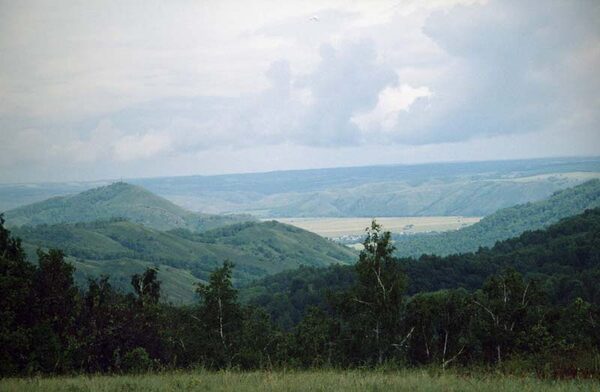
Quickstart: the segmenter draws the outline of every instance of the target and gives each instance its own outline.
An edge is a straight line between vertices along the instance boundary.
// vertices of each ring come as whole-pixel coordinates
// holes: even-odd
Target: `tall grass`
[[[439,374],[431,373],[424,370],[402,370],[398,371],[356,370],[345,371],[333,370],[321,370],[317,371],[278,371],[274,372],[262,371],[247,372],[229,371],[211,372],[205,371],[162,373],[139,375],[90,376],[6,379],[0,381],[0,391],[142,391],[146,392],[157,391],[345,391],[490,391],[600,391],[600,380],[544,380],[533,378],[496,375],[465,376],[453,373]]]

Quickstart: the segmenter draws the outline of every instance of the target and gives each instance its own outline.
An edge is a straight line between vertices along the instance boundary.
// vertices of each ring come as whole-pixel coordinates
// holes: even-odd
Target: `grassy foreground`
[[[436,375],[421,370],[385,371],[332,371],[281,372],[234,372],[230,371],[212,372],[203,371],[121,376],[89,376],[13,379],[0,380],[0,391],[185,391],[366,391],[585,391],[600,390],[600,382],[589,380],[545,380],[496,375],[464,376],[449,373]]]

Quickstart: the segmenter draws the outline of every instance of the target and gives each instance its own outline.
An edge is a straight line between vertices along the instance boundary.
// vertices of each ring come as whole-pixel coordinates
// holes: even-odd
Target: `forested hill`
[[[165,199],[154,194],[142,187],[121,182],[96,188],[74,195],[54,198],[14,209],[5,213],[5,218],[8,226],[87,222],[117,218],[125,218],[131,221],[159,230],[168,230],[178,228],[183,228],[200,231],[235,223],[252,220],[251,216],[241,215],[221,215],[199,214],[193,213],[182,208]]]
[[[406,256],[417,257],[423,254],[434,254],[440,256],[475,251],[480,247],[491,247],[498,241],[517,236],[526,231],[540,229],[558,221],[563,218],[581,213],[587,209],[600,207],[600,180],[594,179],[574,187],[555,192],[550,198],[536,202],[528,203],[506,208],[484,218],[476,224],[454,231],[432,234],[394,235],[397,256],[401,257]]]
[[[163,232],[120,219],[108,221],[67,224],[28,226],[13,229],[14,235],[22,239],[30,258],[34,260],[36,247],[62,249],[76,268],[76,277],[80,283],[85,284],[88,278],[109,275],[114,286],[130,290],[130,276],[157,265],[163,286],[164,299],[177,303],[189,303],[195,301],[194,284],[200,280],[206,280],[209,274],[226,259],[235,264],[234,279],[238,284],[303,265],[321,267],[338,263],[347,264],[356,260],[356,254],[352,250],[304,230],[276,222],[247,222],[199,233],[181,229]]]
[[[513,268],[529,277],[541,279],[545,288],[556,303],[566,303],[578,297],[600,306],[600,207],[563,220],[543,230],[528,231],[515,238],[499,242],[491,249],[485,248],[476,252],[443,257],[423,256],[418,259],[400,259],[408,277],[408,294],[463,287],[471,291],[479,288],[488,277],[506,268]],[[289,327],[299,321],[307,308],[314,305],[327,308],[327,293],[351,287],[356,279],[353,266],[332,266],[324,269],[306,268],[270,276],[247,286],[241,292],[241,297],[248,303],[265,307],[276,322],[285,327]]]

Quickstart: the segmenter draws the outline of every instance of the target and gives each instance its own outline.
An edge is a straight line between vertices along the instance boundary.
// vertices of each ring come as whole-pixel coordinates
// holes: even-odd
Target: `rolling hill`
[[[78,282],[84,282],[87,276],[96,277],[103,274],[109,275],[118,288],[128,289],[131,275],[151,266],[158,266],[167,300],[178,303],[188,303],[194,300],[194,282],[206,279],[213,269],[227,259],[235,263],[234,280],[238,284],[303,265],[312,266],[325,266],[338,263],[347,264],[355,261],[356,253],[346,247],[336,244],[317,235],[295,227],[275,222],[249,222],[236,224],[200,233],[184,229],[178,229],[164,232],[122,219],[115,219],[108,221],[30,226],[24,226],[12,229],[14,234],[22,239],[30,258],[34,258],[36,248],[58,248],[63,250],[77,268]]]
[[[528,230],[541,229],[566,217],[581,213],[587,209],[600,207],[600,180],[594,179],[569,189],[558,191],[547,199],[536,202],[527,203],[508,208],[502,209],[484,218],[480,221],[472,225],[458,230],[432,234],[393,235],[397,256],[418,256],[425,254],[445,255],[475,251],[480,247],[491,247],[498,241],[517,236]]]
[[[339,168],[224,175],[216,176],[195,176],[130,180],[189,209],[215,213],[249,213],[261,217],[334,217],[455,216],[484,216],[506,207],[546,198],[556,191],[573,186],[593,178],[600,178],[600,158],[555,158],[543,159],[500,161],[442,163]]]
[[[128,179],[128,183],[139,185],[152,192],[190,210],[208,213],[249,213],[258,217],[372,217],[461,215],[478,217],[488,215],[502,208],[546,198],[556,191],[574,186],[592,178],[600,178],[600,157],[584,158],[580,157],[478,162],[465,162],[351,167],[238,174]],[[103,182],[77,182],[72,183],[20,184],[0,184],[0,212],[58,195],[74,194],[97,186]]]
[[[131,221],[154,229],[163,230],[182,228],[198,231],[204,230],[244,221],[252,220],[252,217],[243,215],[214,215],[193,213],[184,209],[161,197],[155,195],[142,187],[122,182],[118,182],[110,185],[94,188],[75,195],[56,197],[50,199],[14,209],[6,212],[5,217],[8,226],[87,222],[117,218],[125,218]]]

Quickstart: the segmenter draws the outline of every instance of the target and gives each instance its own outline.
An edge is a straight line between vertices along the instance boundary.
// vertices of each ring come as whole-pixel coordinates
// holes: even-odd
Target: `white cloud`
[[[367,112],[356,114],[351,117],[351,121],[358,125],[360,129],[364,131],[375,130],[392,131],[398,124],[398,114],[402,111],[409,111],[410,107],[418,98],[429,97],[432,93],[426,86],[414,88],[407,84],[403,84],[397,87],[386,87],[379,93],[377,104],[373,109]]]

